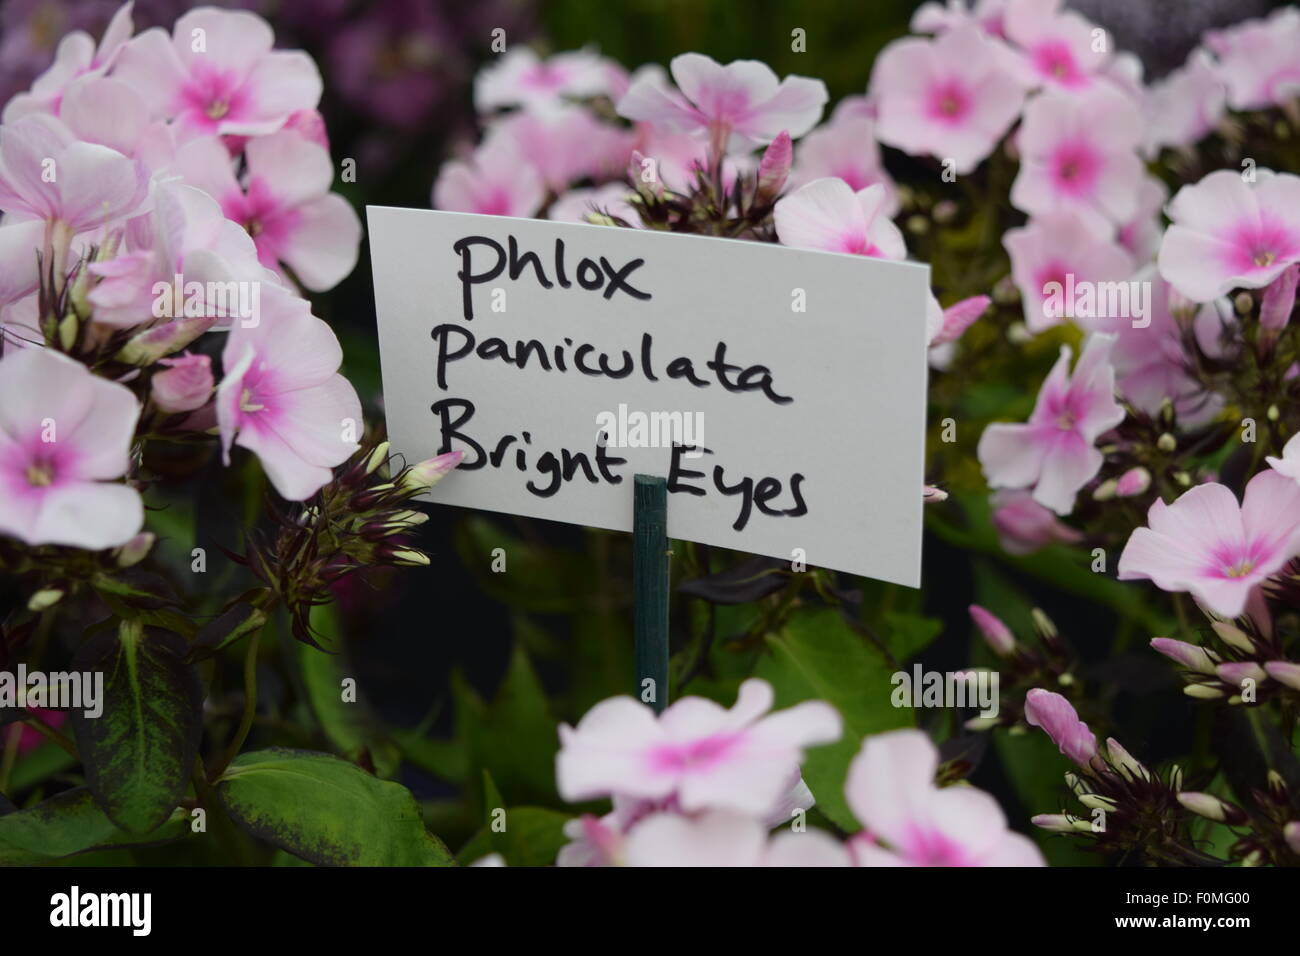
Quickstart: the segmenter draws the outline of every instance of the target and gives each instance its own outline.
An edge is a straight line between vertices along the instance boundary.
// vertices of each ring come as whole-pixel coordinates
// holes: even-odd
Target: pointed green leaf
[[[102,715],[88,718],[83,710],[73,711],[72,720],[78,749],[86,766],[87,784],[110,820],[133,833],[147,833],[167,819],[182,797],[196,757],[201,731],[202,689],[195,669],[183,659],[188,647],[178,635],[154,630],[146,631],[138,621],[124,621],[117,633],[107,632],[88,641],[74,658],[73,670],[103,675]]]
[[[454,866],[453,858],[443,843],[425,829],[415,796],[399,784],[379,779],[334,755],[279,748],[240,754],[219,780],[215,789],[230,817],[255,837],[317,865],[382,866]]]

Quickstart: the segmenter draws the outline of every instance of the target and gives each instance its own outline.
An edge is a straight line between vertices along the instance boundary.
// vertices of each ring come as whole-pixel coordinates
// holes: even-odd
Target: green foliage
[[[85,643],[74,661],[74,670],[104,675],[103,715],[87,718],[82,710],[74,712],[73,723],[79,752],[85,764],[88,787],[113,823],[132,833],[147,834],[167,819],[176,807],[194,765],[201,732],[201,690],[195,669],[185,662],[186,644],[174,634],[144,629],[138,622],[126,621],[116,633],[104,633]]]
[[[852,833],[860,828],[849,810],[842,791],[848,767],[866,735],[914,725],[912,709],[892,706],[890,678],[896,667],[837,610],[823,609],[793,614],[783,631],[766,636],[767,652],[760,659],[754,674],[773,684],[777,707],[788,707],[809,699],[823,699],[835,706],[844,720],[844,734],[840,741],[811,751],[802,772],[823,813],[841,828]]]
[[[331,755],[277,748],[239,755],[216,784],[217,795],[231,818],[256,838],[317,865],[384,866],[453,866],[451,854],[438,838],[426,832],[417,803],[407,788],[374,777],[350,763]]]

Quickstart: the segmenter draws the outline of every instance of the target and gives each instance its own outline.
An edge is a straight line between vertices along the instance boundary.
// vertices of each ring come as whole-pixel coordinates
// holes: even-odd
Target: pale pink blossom
[[[693,817],[670,813],[654,814],[636,825],[627,836],[621,851],[622,865],[637,867],[845,867],[851,865],[848,851],[833,837],[824,831],[811,828],[801,832],[785,831],[771,837],[762,823],[751,817],[723,810],[715,810]]]
[[[659,185],[679,194],[687,194],[695,187],[698,173],[709,173],[707,143],[687,133],[673,132],[648,124],[639,124],[637,146],[628,175],[635,181],[653,188]],[[737,176],[752,165],[746,156],[726,156],[723,161],[721,172],[724,189],[734,189]]]
[[[488,138],[499,135],[512,140],[522,158],[536,169],[545,184],[552,192],[561,193],[579,180],[590,179],[600,180],[623,175],[636,138],[635,132],[599,120],[587,109],[580,106],[561,106],[541,112],[519,111],[508,114],[492,124]]]
[[[770,143],[783,129],[796,139],[815,126],[829,97],[823,81],[794,75],[780,80],[766,64],[750,60],[739,60],[723,66],[704,54],[686,53],[673,58],[670,67],[676,90],[654,74],[637,77],[616,106],[620,116],[702,136],[709,142],[710,156],[719,157],[728,149],[739,151]]]
[[[791,189],[820,178],[838,178],[847,183],[855,192],[875,184],[884,185],[886,195],[885,213],[891,217],[897,213],[899,206],[897,187],[883,165],[879,143],[876,138],[875,123],[870,118],[849,116],[844,118],[834,118],[828,123],[808,133],[796,147],[789,185]]]
[[[1089,86],[1097,82],[1097,74],[1109,63],[1111,37],[1074,11],[1063,9],[1064,0],[1009,0],[1003,13],[1003,26],[1006,37],[1023,52],[1026,74],[1037,83],[1073,90]]]
[[[123,328],[169,318],[205,316],[223,323],[236,315],[237,302],[208,300],[209,283],[220,283],[223,296],[228,282],[260,283],[265,273],[258,262],[254,243],[245,231],[224,216],[216,201],[199,189],[176,182],[158,182],[152,189],[152,211],[133,220],[115,257],[90,264],[88,271],[99,279],[88,292],[96,323]],[[198,295],[190,295],[185,286],[197,282]],[[176,275],[181,277],[180,288],[176,288]]]
[[[176,358],[159,360],[164,369],[155,373],[151,380],[151,398],[159,409],[169,414],[192,411],[206,404],[212,393],[214,384],[209,356],[200,354],[185,354]]]
[[[929,155],[951,164],[954,173],[967,174],[989,155],[1019,115],[1024,99],[1024,84],[1009,70],[1004,50],[972,24],[953,28],[933,40],[911,37],[891,43],[880,53],[873,68],[869,90],[878,112],[876,132],[880,141],[914,155]]]
[[[1040,332],[1074,316],[1074,302],[1062,294],[1067,287],[1081,288],[1087,284],[1126,280],[1131,277],[1136,264],[1129,252],[1116,242],[1093,233],[1075,214],[1055,213],[1033,219],[1024,227],[1007,230],[1002,242],[1010,256],[1013,278],[1021,294],[1025,321],[1030,331]]]
[[[999,37],[1003,36],[1003,21],[1007,0],[948,0],[942,3],[937,0],[929,0],[918,7],[910,23],[910,31],[917,33],[941,33],[967,23],[973,22],[991,36]]]
[[[468,161],[454,160],[443,165],[433,188],[432,201],[434,209],[525,218],[533,216],[542,206],[546,191],[540,175],[523,157],[513,140],[498,133],[490,133]]]
[[[138,213],[149,195],[149,174],[143,165],[106,146],[76,140],[70,130],[59,120],[39,113],[0,128],[0,209],[18,219],[38,219],[65,230],[68,236],[112,223]]]
[[[1038,503],[1028,489],[1005,489],[995,493],[991,499],[992,508],[991,521],[999,537],[1000,546],[1012,555],[1026,555],[1054,543],[1074,544],[1083,541],[1083,534],[1059,520],[1053,511]]]
[[[159,28],[150,29],[130,40],[119,53],[111,75],[133,86],[148,103],[153,117],[172,119],[185,137],[200,134],[259,136],[278,131],[293,113],[318,106],[323,85],[315,62],[302,51],[273,51],[274,34],[266,21],[252,13],[204,7],[187,12],[176,21],[171,36]]]
[[[599,213],[619,217],[634,227],[641,227],[641,220],[636,208],[629,200],[635,193],[626,183],[615,182],[600,187],[574,189],[557,198],[548,209],[547,218],[561,222],[588,223],[591,215]]]
[[[1029,421],[1023,424],[993,423],[982,433],[976,453],[989,483],[994,488],[1032,488],[1035,501],[1063,515],[1071,513],[1077,492],[1098,473],[1104,457],[1094,446],[1097,438],[1123,421],[1124,411],[1114,398],[1114,371],[1109,357],[1116,338],[1111,335],[1090,335],[1072,375],[1070,371],[1071,348],[1062,345],[1060,356],[1041,388]]]
[[[1130,405],[1150,415],[1156,415],[1166,400],[1172,401],[1182,424],[1199,424],[1209,419],[1223,407],[1223,397],[1205,388],[1190,372],[1184,339],[1184,325],[1189,325],[1201,350],[1211,357],[1219,357],[1224,350],[1218,341],[1226,321],[1237,321],[1230,314],[1225,320],[1214,303],[1190,306],[1181,321],[1174,315],[1176,293],[1159,276],[1154,265],[1147,265],[1133,275],[1133,288],[1149,291],[1148,312],[1140,319],[1131,301],[1128,314],[1110,316],[1092,315],[1078,320],[1086,330],[1113,333],[1117,338],[1110,361],[1115,370],[1117,390]]]
[[[672,703],[658,718],[648,707],[629,697],[612,698],[594,706],[575,727],[560,726],[561,749],[557,759],[557,784],[562,798],[574,802],[616,794],[655,801],[674,796],[683,812],[695,812],[706,808],[729,809],[760,816],[769,811],[783,795],[806,747],[839,739],[841,728],[839,714],[823,701],[809,701],[772,715],[773,689],[764,681],[751,679],[742,684],[736,705],[730,711],[704,698],[688,697]]]
[[[0,309],[33,293],[39,285],[38,256],[42,249],[45,229],[41,221],[30,221],[0,224]]]
[[[354,209],[343,197],[330,191],[335,171],[327,150],[294,131],[283,130],[250,140],[244,150],[245,168],[241,179],[236,179],[234,164],[221,142],[211,138],[197,139],[178,150],[175,169],[188,183],[204,190],[219,203],[225,216],[243,228],[252,238],[263,266],[279,271],[286,265],[306,289],[325,292],[346,277],[356,264],[361,237],[361,223]]]
[[[8,351],[0,361],[0,532],[33,545],[53,544],[97,550],[123,545],[140,531],[144,510],[138,491],[116,481],[128,471],[133,436],[140,411],[139,402],[127,388],[93,374],[84,365],[50,349],[30,348]]]
[[[1166,209],[1172,222],[1165,235],[1158,257],[1160,274],[1182,294],[1195,302],[1206,302],[1235,288],[1257,289],[1269,285],[1290,265],[1300,260],[1300,176],[1256,168],[1252,182],[1246,182],[1244,174],[1230,170],[1213,171],[1196,184],[1182,187]]]
[[[1034,216],[1064,210],[1078,214],[1095,233],[1102,234],[1127,221],[1136,211],[1137,198],[1144,171],[1137,152],[1142,136],[1142,121],[1137,105],[1112,87],[1100,84],[1078,92],[1047,91],[1028,104],[1017,139],[1022,164],[1009,194],[1013,205]]]
[[[1117,564],[1120,580],[1149,579],[1164,591],[1189,592],[1201,603],[1225,618],[1241,616],[1253,589],[1281,569],[1293,557],[1300,553],[1300,484],[1280,472],[1269,470],[1256,475],[1248,484],[1241,505],[1231,490],[1217,482],[1199,485],[1182,494],[1171,506],[1157,499],[1148,512],[1148,526],[1134,530]]]
[[[328,325],[311,314],[309,303],[277,287],[269,286],[263,291],[260,322],[233,324],[222,357],[224,375],[217,390],[216,407],[224,457],[228,463],[232,443],[255,452],[274,487],[288,500],[305,500],[331,479],[331,470],[355,453],[362,430],[361,406],[354,388],[338,371],[343,356],[339,343]]]
[[[640,822],[652,816],[682,814],[682,809],[676,795],[657,800],[633,798],[615,793],[612,798],[613,811],[598,818],[589,814],[567,821],[563,829],[570,842],[559,851],[555,865],[565,867],[615,866],[623,863],[625,838]],[[796,768],[787,781],[787,787],[778,802],[758,819],[764,829],[768,830],[789,823],[797,814],[814,806],[816,801]]]
[[[16,95],[4,107],[3,122],[7,124],[15,121],[21,116],[36,112],[59,114],[63,92],[78,78],[89,76],[102,76],[112,65],[116,57],[135,29],[131,17],[133,2],[127,2],[117,9],[107,26],[98,46],[85,31],[75,30],[65,34],[58,44],[53,63],[33,82],[30,92]]]
[[[148,170],[155,172],[169,164],[175,153],[174,136],[164,121],[151,118],[145,99],[132,87],[114,77],[91,74],[70,84],[62,98],[59,118],[78,140],[110,147],[126,156],[139,159]]]
[[[1027,693],[1024,705],[1024,714],[1027,724],[1042,728],[1057,746],[1059,751],[1081,767],[1087,769],[1098,756],[1096,737],[1079,717],[1073,705],[1058,693],[1036,688]]]
[[[969,786],[935,787],[934,777],[940,763],[937,749],[924,732],[912,728],[869,736],[850,766],[846,787],[847,803],[866,830],[851,840],[850,848],[859,866],[926,866],[959,867],[1045,865],[1040,852],[1030,839],[1006,828],[1006,818],[993,796]]]
[[[1138,189],[1136,206],[1132,218],[1120,225],[1117,237],[1121,245],[1130,252],[1137,263],[1154,261],[1163,235],[1162,211],[1168,198],[1168,189],[1162,181],[1152,175],[1145,175]]]
[[[892,259],[905,259],[906,247],[902,234],[886,214],[888,199],[884,186],[878,183],[855,192],[842,179],[824,178],[809,183],[778,201],[774,210],[774,222],[778,238],[783,245]]]
[[[1199,48],[1192,51],[1184,65],[1151,85],[1147,92],[1144,107],[1146,129],[1145,146],[1148,155],[1155,156],[1162,148],[1190,146],[1203,138],[1220,123],[1226,111],[1226,88],[1209,53]]]
[[[1217,73],[1227,87],[1229,104],[1236,110],[1256,110],[1284,102],[1300,93],[1300,10],[1286,5],[1267,18],[1246,20],[1225,29],[1208,31],[1204,38],[1205,45],[1217,56]]]
[[[527,109],[542,109],[562,104],[571,99],[582,99],[612,94],[609,62],[591,50],[567,51],[542,60],[533,49],[523,45],[516,45],[482,69],[474,80],[474,106],[479,113],[488,113],[498,109],[518,106]]]

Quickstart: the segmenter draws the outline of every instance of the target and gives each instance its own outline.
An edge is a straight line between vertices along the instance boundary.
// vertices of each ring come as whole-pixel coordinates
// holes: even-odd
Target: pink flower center
[[[1269,557],[1269,548],[1265,541],[1252,541],[1243,543],[1223,544],[1211,554],[1208,575],[1217,578],[1236,580],[1251,576],[1255,569]]]
[[[25,474],[26,479],[32,487],[47,487],[53,484],[56,476],[53,461],[36,461],[27,466]]]
[[[1073,196],[1082,196],[1090,193],[1095,185],[1102,164],[1099,156],[1089,145],[1083,142],[1062,143],[1052,155],[1051,165],[1054,184],[1060,191]]]
[[[683,744],[670,744],[656,749],[651,755],[651,761],[657,770],[678,773],[682,772],[706,770],[722,761],[734,748],[742,737],[733,733],[720,733]]]
[[[200,63],[194,67],[181,95],[185,107],[204,118],[200,125],[215,128],[222,119],[242,112],[246,104],[247,95],[239,77],[235,74],[218,70],[207,64]]]
[[[932,87],[929,95],[928,112],[931,119],[950,125],[956,125],[967,116],[971,108],[971,96],[958,79],[947,79]]]
[[[1067,86],[1077,85],[1084,77],[1080,71],[1067,43],[1058,39],[1043,42],[1034,49],[1032,59],[1035,69],[1041,74]]]
[[[566,74],[564,70],[544,63],[540,63],[525,74],[522,79],[523,86],[543,91],[553,91],[561,89],[566,81]]]
[[[1229,268],[1238,273],[1249,274],[1257,270],[1273,267],[1281,258],[1294,259],[1300,256],[1300,236],[1273,215],[1266,211],[1261,213],[1259,220],[1242,222],[1232,233],[1226,258]]]
[[[901,849],[908,862],[918,866],[951,867],[963,867],[972,865],[965,848],[949,838],[946,834],[914,825]]]

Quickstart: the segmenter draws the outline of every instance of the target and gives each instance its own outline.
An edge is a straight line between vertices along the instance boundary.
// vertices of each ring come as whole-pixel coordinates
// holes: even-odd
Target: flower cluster
[[[729,710],[703,698],[687,697],[672,704],[660,715],[633,698],[613,698],[596,705],[575,727],[561,726],[557,778],[562,797],[572,802],[611,797],[614,809],[601,817],[585,814],[565,826],[569,841],[556,860],[560,866],[1042,866],[1042,858],[1030,840],[1009,830],[996,800],[967,785],[938,786],[939,752],[922,731],[902,730],[869,737],[851,764],[844,792],[850,807],[865,829],[841,843],[825,829],[807,827],[806,816],[815,799],[798,772],[806,748],[839,740],[843,729],[837,711],[822,701],[809,701],[772,714],[773,688],[761,679],[742,683],[736,705]]]
[[[142,530],[143,447],[151,438],[197,441],[219,436],[228,462],[232,444],[254,451],[282,496],[302,501],[331,479],[331,470],[357,452],[363,426],[357,393],[338,372],[343,357],[336,337],[299,291],[331,289],[355,266],[361,222],[349,203],[330,191],[334,168],[317,111],[322,84],[314,62],[301,52],[275,50],[270,26],[252,14],[203,8],[184,14],[170,33],[155,28],[133,36],[130,2],[115,14],[98,45],[75,33],[29,90],[6,103],[0,128],[0,336],[0,388],[5,393],[0,464],[6,476],[0,530],[30,545],[61,545],[97,550],[122,545]],[[217,375],[207,332],[224,338]]]
[[[936,418],[980,437],[974,448],[948,435],[932,450],[925,499],[945,536],[1003,552],[1021,569],[1035,570],[1025,556],[1059,545],[1091,550],[1089,572],[1166,591],[1181,634],[1151,643],[1180,665],[1187,695],[1294,720],[1300,574],[1300,342],[1293,321],[1300,265],[1300,12],[1293,7],[1206,34],[1181,67],[1148,84],[1138,58],[1117,48],[1116,37],[1057,0],[952,0],[923,4],[912,21],[913,35],[888,44],[874,62],[865,91],[830,110],[822,83],[746,60],[723,65],[693,53],[627,73],[590,50],[540,58],[519,49],[483,71],[475,91],[484,133],[480,145],[439,172],[432,199],[439,208],[692,233],[931,264],[934,297],[925,316]],[[1020,643],[993,613],[971,611],[1016,697],[998,717],[969,720],[973,729],[1044,727],[1079,766],[1069,785],[1085,806],[1115,817],[1097,846],[1117,857],[1168,863],[1212,863],[1191,835],[1188,813],[1259,829],[1232,857],[1283,862],[1296,831],[1275,781],[1233,781],[1248,809],[1183,789],[1180,770],[1159,777],[1113,742],[1099,748],[1073,708],[1104,714],[1078,677],[1077,656],[1038,610],[1038,646]],[[573,826],[574,858],[634,861],[637,828],[655,817],[655,841],[683,860],[729,826],[748,833],[749,862],[764,860],[770,806],[735,807],[695,800],[687,784],[635,785],[636,751],[591,744],[583,725],[565,735],[560,772],[601,778],[566,797],[614,796],[614,813]],[[649,750],[678,718],[655,721],[628,701],[609,708]],[[894,853],[905,853],[899,832],[862,817]],[[1042,382],[1032,406],[1020,396],[1026,375]],[[1075,818],[1051,818],[1053,829],[1081,830]],[[1204,613],[1204,627],[1190,616],[1184,594]],[[779,779],[762,791],[776,803]]]

